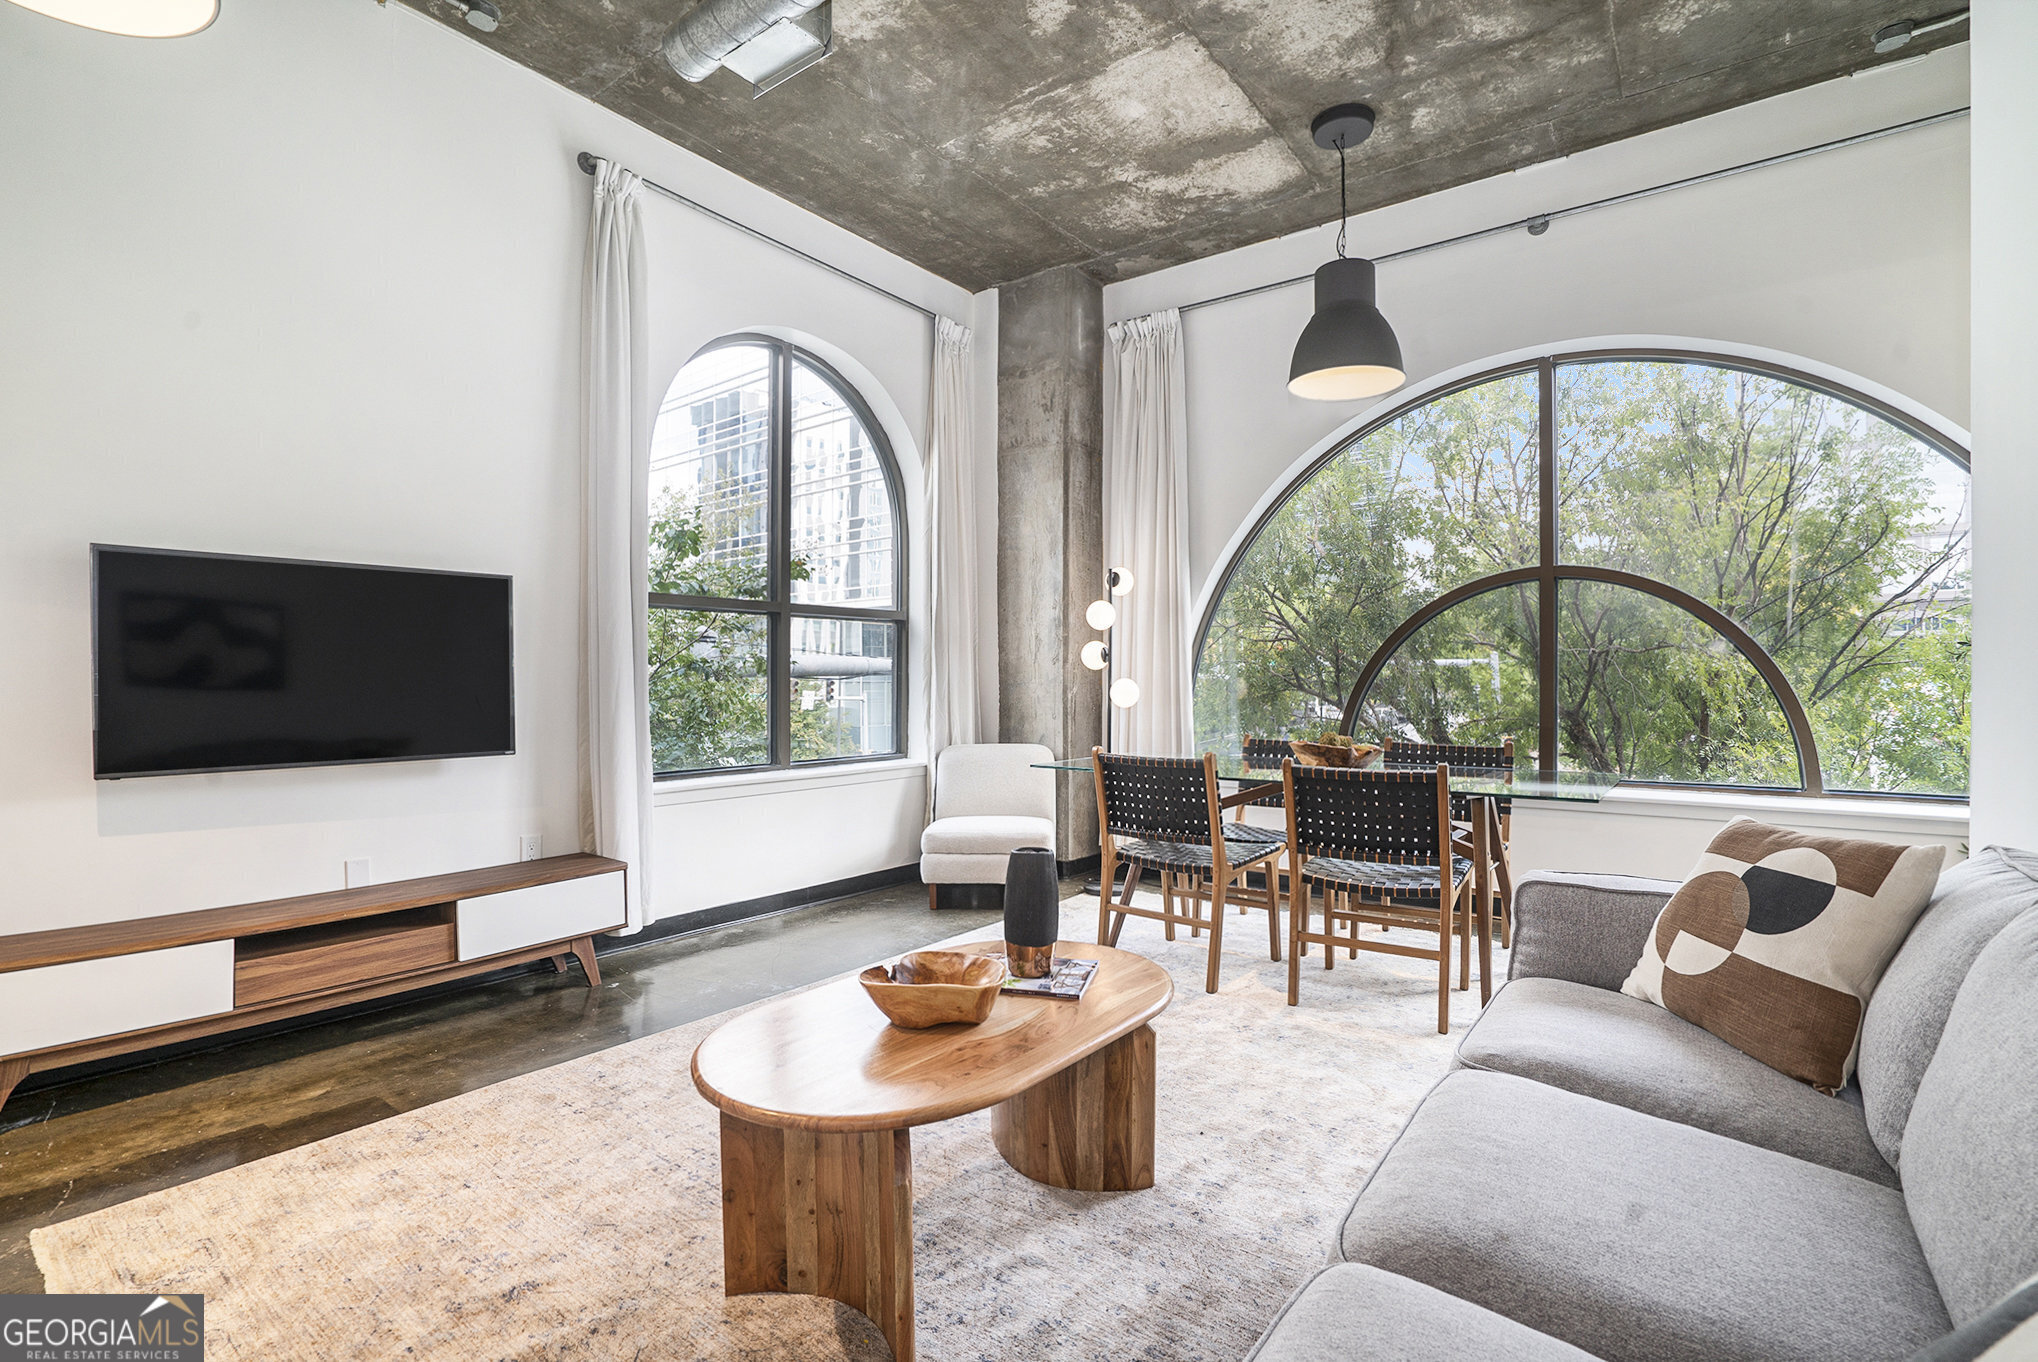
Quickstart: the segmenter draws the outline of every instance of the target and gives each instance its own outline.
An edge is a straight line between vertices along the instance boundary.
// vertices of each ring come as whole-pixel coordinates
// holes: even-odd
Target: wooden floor
[[[528,973],[476,987],[86,1079],[17,1092],[0,1111],[0,1294],[43,1291],[26,1239],[30,1230],[369,1123],[473,1089],[679,1025],[998,919],[994,913],[929,909],[924,889],[913,883],[602,956],[603,988],[590,993],[580,974]]]

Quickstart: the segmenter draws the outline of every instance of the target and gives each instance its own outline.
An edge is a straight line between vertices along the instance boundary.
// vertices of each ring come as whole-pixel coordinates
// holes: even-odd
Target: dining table
[[[1454,808],[1461,806],[1466,817],[1453,823],[1454,852],[1471,860],[1475,874],[1482,1002],[1491,997],[1491,907],[1496,867],[1511,902],[1511,871],[1505,860],[1500,808],[1516,800],[1562,803],[1597,803],[1620,784],[1619,774],[1587,771],[1453,766],[1448,773]],[[1243,754],[1214,754],[1223,808],[1230,810],[1252,806],[1284,808],[1284,786],[1278,769],[1248,764]],[[1092,759],[1088,755],[1035,763],[1035,768],[1073,774],[1094,772]],[[1085,883],[1084,893],[1102,894],[1101,878]],[[1367,769],[1383,769],[1375,756]]]

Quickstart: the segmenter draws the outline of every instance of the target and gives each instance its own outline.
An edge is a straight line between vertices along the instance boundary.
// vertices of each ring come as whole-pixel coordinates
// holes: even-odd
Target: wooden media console
[[[600,984],[592,937],[624,925],[624,863],[578,854],[317,894],[133,920],[0,936],[0,1104],[29,1073],[222,1033],[547,958],[562,970],[577,957],[592,987]]]

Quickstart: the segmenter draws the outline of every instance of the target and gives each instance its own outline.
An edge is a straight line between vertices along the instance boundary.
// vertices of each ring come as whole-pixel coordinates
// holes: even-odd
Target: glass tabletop
[[[1449,776],[1452,793],[1475,796],[1593,803],[1597,802],[1620,783],[1620,777],[1614,774],[1576,771],[1543,772],[1486,768],[1453,767]],[[1216,763],[1221,782],[1246,786],[1257,784],[1279,784],[1279,772],[1245,766],[1241,757],[1218,755]],[[1035,768],[1069,772],[1089,772],[1093,766],[1088,756],[1036,763]]]

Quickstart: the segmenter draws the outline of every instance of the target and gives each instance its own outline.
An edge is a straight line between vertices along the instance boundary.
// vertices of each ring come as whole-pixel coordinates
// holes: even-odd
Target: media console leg
[[[1038,1182],[1066,1189],[1090,1191],[1139,1190],[1154,1184],[1155,1133],[1156,1039],[1150,1025],[1141,1028],[993,1108],[993,1139],[998,1151],[1013,1168]]]
[[[725,1295],[779,1291],[824,1296],[862,1312],[882,1330],[898,1362],[913,1362],[915,1351],[913,1320],[910,1133],[906,1129],[838,1134],[761,1126],[724,1114],[720,1117]]]
[[[0,1059],[0,1107],[4,1105],[16,1085],[26,1077],[29,1071],[28,1062],[24,1059]]]
[[[572,954],[580,961],[591,988],[599,988],[602,983],[591,936],[574,939],[571,949]]]

